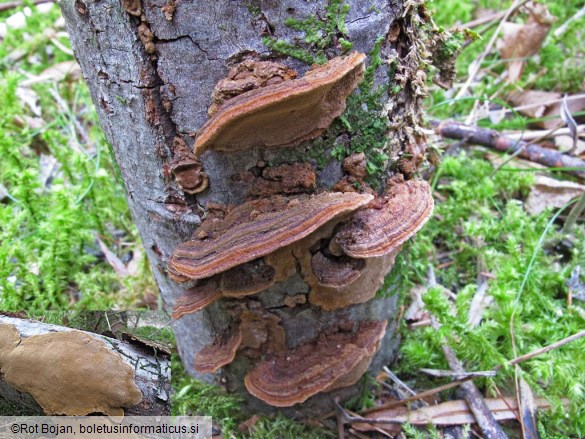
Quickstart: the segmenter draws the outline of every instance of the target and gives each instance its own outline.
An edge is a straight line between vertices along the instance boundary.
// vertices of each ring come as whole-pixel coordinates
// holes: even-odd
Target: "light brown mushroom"
[[[350,258],[346,256],[338,257],[325,255],[323,252],[319,251],[311,257],[311,271],[317,279],[320,285],[327,286],[335,288],[345,286],[351,284],[359,278],[361,274],[365,264],[364,260]]]
[[[22,338],[14,325],[2,324],[0,328],[0,370],[3,380],[19,391],[31,394],[47,415],[59,415],[82,416],[92,413],[101,413],[111,416],[124,416],[124,408],[135,406],[142,400],[142,394],[135,382],[134,368],[123,361],[119,354],[109,349],[103,341],[79,331],[56,332]]]
[[[396,182],[390,186],[386,195],[375,200],[372,207],[362,209],[354,215],[347,224],[343,225],[334,238],[335,245],[340,247],[346,255],[356,258],[369,258],[382,256],[392,252],[417,232],[431,216],[434,204],[430,188],[427,182],[415,180]]]
[[[301,403],[317,393],[330,391],[355,384],[368,367],[385,333],[387,321],[373,321],[369,322],[361,322],[354,332],[322,333],[315,342],[302,345],[292,350],[288,350],[274,357],[261,362],[248,371],[244,381],[246,388],[250,393],[268,404],[278,407],[286,407]]]
[[[232,362],[242,341],[242,333],[238,325],[231,333],[218,336],[211,345],[206,346],[195,355],[194,366],[195,370],[201,373],[213,373],[221,367],[226,365]]]
[[[200,130],[194,146],[194,152],[198,157],[208,148],[220,151],[234,151],[247,149],[251,147],[281,147],[294,146],[317,137],[326,130],[334,119],[343,113],[347,97],[363,78],[365,55],[353,52],[345,56],[336,57],[324,65],[314,67],[301,78],[287,81],[246,92],[225,102],[214,116]]]
[[[307,236],[329,221],[360,208],[372,200],[372,195],[349,193],[340,194],[323,193],[309,196],[284,197],[279,196],[247,202],[231,210],[225,218],[202,222],[195,239],[181,244],[174,251],[169,264],[169,270],[191,279],[203,279],[225,271],[231,268],[269,254]]]

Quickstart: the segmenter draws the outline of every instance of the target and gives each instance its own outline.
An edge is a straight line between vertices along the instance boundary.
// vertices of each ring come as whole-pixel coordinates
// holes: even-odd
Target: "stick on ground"
[[[439,123],[435,128],[435,132],[439,135],[446,138],[461,140],[466,142],[484,146],[508,153],[517,153],[520,157],[549,167],[566,168],[565,172],[585,180],[585,161],[559,152],[534,145],[530,145],[521,140],[515,140],[502,135],[498,131],[476,127],[472,127],[464,124],[453,121],[444,121]]]

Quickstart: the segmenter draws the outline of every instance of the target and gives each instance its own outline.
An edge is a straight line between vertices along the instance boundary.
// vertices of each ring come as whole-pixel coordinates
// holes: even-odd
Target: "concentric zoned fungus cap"
[[[317,195],[290,197],[279,196],[246,202],[230,211],[225,218],[202,222],[195,239],[181,244],[174,251],[169,264],[169,269],[191,279],[203,279],[271,253],[305,237],[332,219],[353,211],[365,205],[373,199],[372,195],[351,193],[322,193]]]
[[[101,413],[111,416],[124,416],[124,408],[135,406],[142,400],[142,394],[135,382],[134,368],[123,361],[120,355],[107,347],[104,342],[80,331],[57,332],[21,338],[14,325],[2,324],[0,328],[0,368],[3,380],[19,391],[31,394],[47,415],[60,415],[81,416],[93,413]]]
[[[345,264],[339,264],[337,270],[332,267],[331,271],[326,275],[321,274],[327,265],[315,266],[315,258],[319,253],[313,256],[310,270],[304,258],[300,260],[303,277],[310,287],[309,302],[327,311],[343,308],[356,304],[366,302],[374,297],[377,291],[382,287],[386,274],[391,270],[396,256],[400,250],[401,245],[392,252],[384,256],[362,260],[353,259],[353,261],[361,261],[363,265],[357,270],[353,270]]]
[[[340,287],[348,285],[354,282],[361,275],[361,271],[365,264],[364,260],[347,257],[330,257],[319,251],[311,257],[311,265],[312,271],[320,284],[324,286],[336,287]]]
[[[219,286],[219,280],[216,278],[210,278],[202,283],[185,291],[175,302],[173,309],[172,318],[177,319],[187,314],[193,313],[200,310],[209,305],[222,296],[222,292]]]
[[[221,281],[220,285],[223,296],[228,297],[242,297],[260,292],[268,288],[274,283],[275,275],[275,269],[265,263],[262,258],[237,266],[221,274]]]
[[[355,258],[367,258],[383,256],[391,252],[415,234],[426,222],[432,213],[434,204],[430,188],[426,181],[411,180],[404,182],[400,182],[390,186],[386,195],[375,200],[372,207],[363,209],[356,213],[348,223],[341,228],[334,238],[335,244],[341,248],[345,254]]]
[[[195,355],[194,366],[195,370],[201,373],[210,373],[214,372],[221,367],[232,362],[235,357],[238,348],[242,341],[242,335],[239,325],[232,333],[218,336],[214,343],[205,347]]]
[[[200,130],[194,146],[194,153],[198,156],[208,148],[223,151],[243,150],[252,147],[278,147],[295,146],[303,142],[317,137],[326,130],[334,119],[344,112],[346,98],[363,78],[365,55],[353,51],[349,55],[334,58],[324,65],[312,68],[301,78],[287,81],[246,92],[225,102],[214,116]]]
[[[266,403],[278,407],[286,407],[301,403],[317,393],[329,391],[355,384],[367,368],[376,351],[385,332],[387,321],[374,321],[370,322],[361,322],[355,332],[338,332],[331,334],[322,333],[316,342],[302,345],[295,349],[286,351],[272,358],[259,363],[247,373],[244,382],[249,392]]]

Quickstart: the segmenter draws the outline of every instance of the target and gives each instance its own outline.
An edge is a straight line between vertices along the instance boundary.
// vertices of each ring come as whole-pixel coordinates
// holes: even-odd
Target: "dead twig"
[[[507,439],[506,435],[494,417],[484,400],[476,385],[472,381],[461,383],[461,388],[464,398],[467,402],[471,411],[473,414],[479,427],[487,439]],[[464,373],[463,363],[458,359],[453,349],[445,343],[441,345],[443,353],[451,369],[457,373]],[[433,267],[429,265],[428,283],[431,288],[437,285]],[[431,314],[430,318],[432,326],[435,330],[439,330],[441,325],[437,319]]]
[[[562,153],[535,145],[529,145],[524,141],[511,139],[500,134],[498,131],[470,126],[453,121],[444,121],[437,124],[435,128],[435,132],[442,137],[460,140],[464,140],[469,143],[477,144],[512,154],[521,151],[517,154],[522,158],[550,167],[558,168],[570,174],[585,180],[585,161]]]
[[[487,371],[483,371],[467,372],[469,371],[461,372],[456,372],[449,370],[442,370],[422,368],[421,367],[420,371],[429,375],[436,377],[449,377],[459,379],[470,377],[493,377],[497,375],[497,371],[493,370]]]

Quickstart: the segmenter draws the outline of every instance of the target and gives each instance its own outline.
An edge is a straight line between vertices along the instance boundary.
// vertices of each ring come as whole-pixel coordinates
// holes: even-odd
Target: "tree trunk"
[[[60,4],[74,49],[98,112],[101,125],[111,145],[125,183],[129,205],[153,269],[165,306],[170,310],[187,288],[167,277],[166,266],[176,245],[189,239],[204,218],[205,206],[209,203],[236,205],[245,201],[241,185],[231,177],[254,167],[260,161],[275,162],[306,161],[307,146],[268,150],[260,148],[229,154],[207,151],[201,158],[209,180],[209,190],[195,196],[183,193],[168,172],[169,164],[178,152],[172,143],[179,136],[191,147],[195,134],[208,119],[207,110],[211,102],[211,92],[218,81],[226,76],[228,68],[247,54],[269,56],[303,74],[310,66],[288,57],[277,57],[262,44],[262,35],[268,33],[292,42],[299,33],[283,24],[289,15],[301,20],[315,14],[322,14],[325,3],[321,1],[291,0],[287,2],[210,0],[192,1],[182,0],[62,0]],[[339,321],[388,320],[387,333],[370,368],[376,370],[392,359],[398,344],[396,334],[396,297],[374,299],[365,303],[334,311],[325,311],[310,305],[289,308],[283,305],[286,294],[308,293],[308,285],[297,275],[277,284],[264,292],[247,300],[259,301],[268,313],[275,315],[284,329],[288,349],[315,340],[319,334]],[[242,391],[248,361],[241,355],[219,375],[199,374],[193,365],[195,355],[225,332],[231,321],[223,299],[201,311],[181,317],[173,322],[179,352],[186,369],[193,376],[225,385],[231,391]],[[349,36],[355,50],[368,54],[379,37],[387,37],[393,22],[402,12],[402,0],[357,0],[351,2],[346,22]],[[328,410],[335,395],[346,397],[356,392],[356,385],[340,390],[315,396],[302,405],[289,409],[287,413],[294,416]],[[319,189],[328,189],[343,176],[340,162],[331,161],[317,177]],[[271,407],[250,396],[248,408],[268,412]],[[384,75],[376,75],[376,81],[381,84],[389,80]],[[382,50],[389,50],[389,43],[385,38]]]
[[[129,416],[170,416],[170,394],[171,386],[170,379],[171,375],[170,360],[164,355],[157,355],[123,341],[84,331],[82,332],[87,335],[103,342],[108,349],[118,354],[120,358],[134,369],[134,381],[142,394],[142,399],[138,404],[124,409],[124,413]],[[0,325],[13,325],[23,339],[34,336],[72,331],[72,329],[64,327],[31,320],[0,315]],[[0,379],[0,395],[6,399],[30,410],[30,413],[42,416],[46,414],[31,394],[17,390],[8,381]],[[51,368],[58,367],[63,369],[64,365],[50,365]]]

